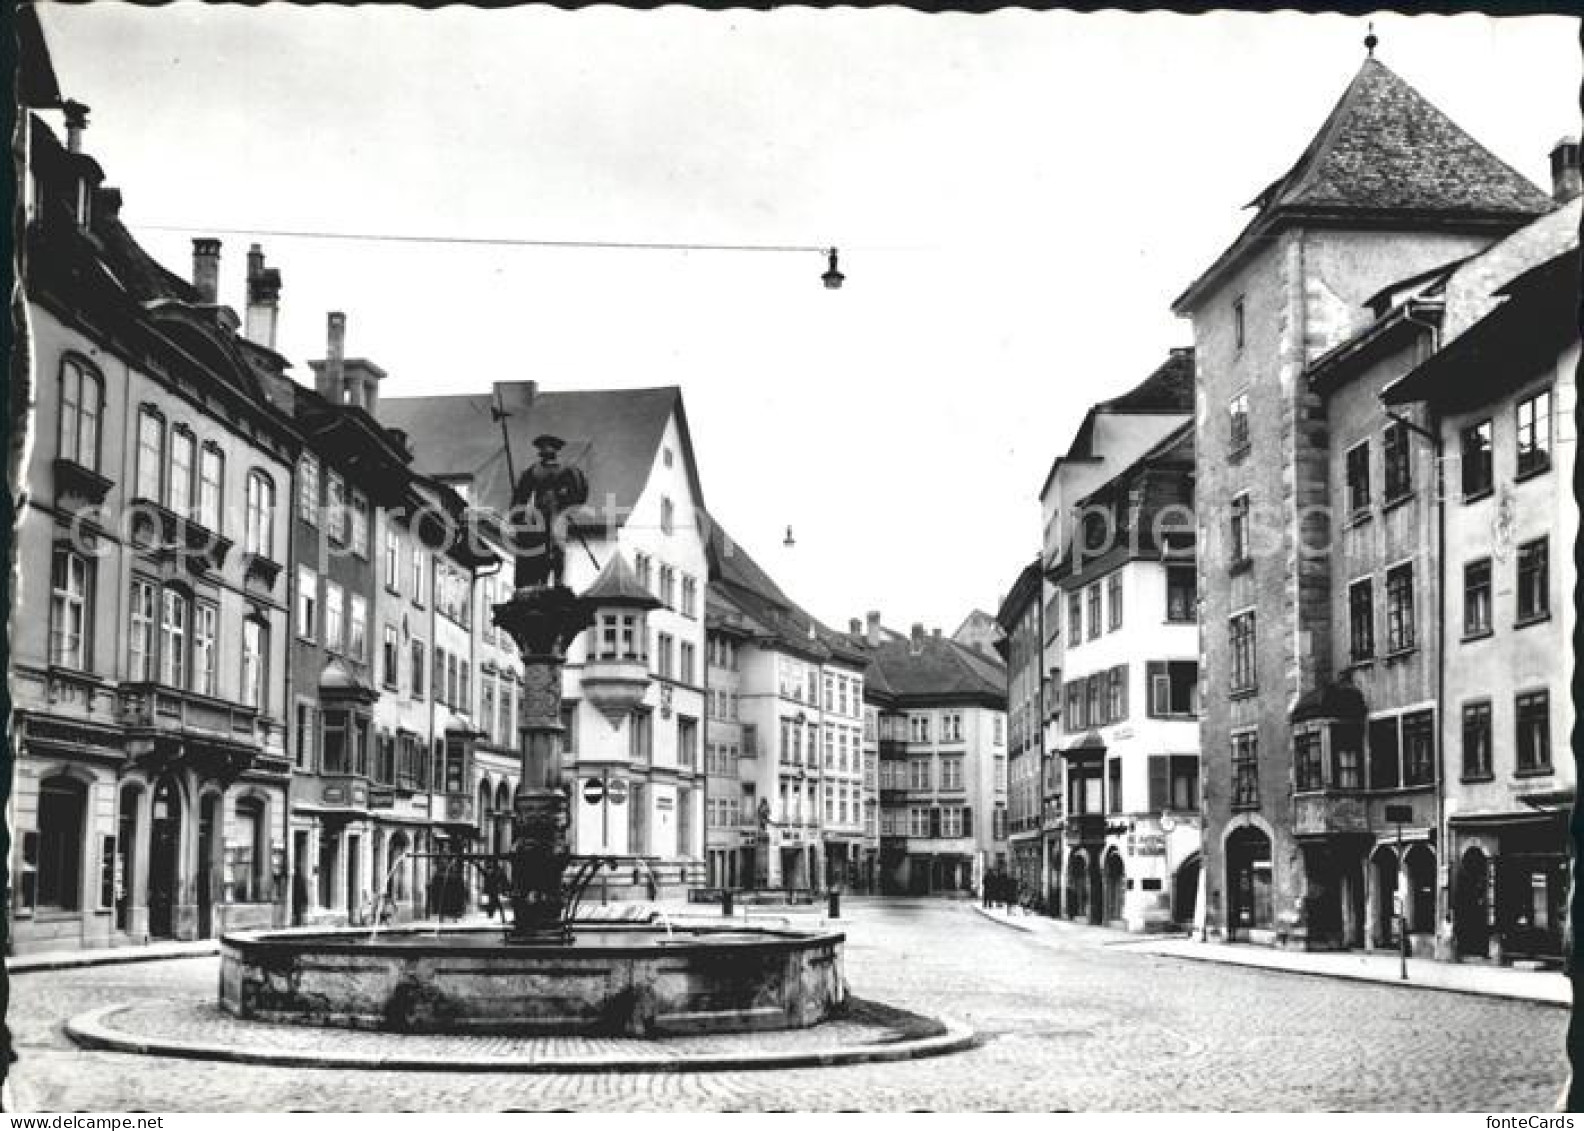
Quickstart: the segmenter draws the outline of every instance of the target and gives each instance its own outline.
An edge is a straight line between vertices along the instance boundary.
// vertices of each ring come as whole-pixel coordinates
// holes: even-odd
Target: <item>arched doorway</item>
[[[1240,931],[1269,929],[1272,921],[1271,880],[1271,843],[1267,834],[1257,827],[1250,825],[1238,828],[1228,835],[1226,841],[1226,858],[1229,937],[1235,938]]]
[[[1390,947],[1396,945],[1397,935],[1397,921],[1396,898],[1399,886],[1399,867],[1397,854],[1392,848],[1381,846],[1372,857],[1372,864],[1376,929],[1374,943],[1380,947]]]
[[[114,880],[115,886],[115,922],[117,931],[128,932],[132,931],[133,888],[135,873],[135,855],[138,827],[138,809],[143,791],[137,785],[129,784],[122,788],[118,804],[117,851]]]
[[[1175,924],[1192,924],[1195,917],[1202,862],[1200,854],[1195,852],[1180,864],[1173,877],[1171,896],[1171,917]]]
[[[1404,860],[1407,875],[1409,900],[1406,912],[1408,919],[1408,928],[1411,933],[1433,933],[1435,929],[1436,879],[1436,862],[1434,850],[1426,844],[1414,844],[1406,850]]]
[[[1089,918],[1089,886],[1087,861],[1083,852],[1075,852],[1069,857],[1068,876],[1068,916],[1076,920]]]
[[[152,798],[148,878],[149,933],[152,938],[174,938],[176,926],[175,910],[180,890],[180,851],[182,816],[182,798],[180,790],[173,777],[164,777],[157,784]]]
[[[1457,952],[1462,957],[1488,957],[1490,936],[1489,897],[1489,862],[1484,852],[1472,846],[1464,853],[1460,862],[1456,886],[1454,913],[1454,933]]]
[[[1109,923],[1121,921],[1124,917],[1126,882],[1125,867],[1119,852],[1113,849],[1107,854],[1104,865],[1104,921]]]

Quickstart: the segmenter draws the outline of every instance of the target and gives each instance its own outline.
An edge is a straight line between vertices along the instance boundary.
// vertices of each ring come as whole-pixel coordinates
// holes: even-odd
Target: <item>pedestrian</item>
[[[504,886],[502,870],[498,863],[491,863],[485,872],[484,881],[485,908],[487,917],[492,918],[499,914],[504,919],[502,903],[500,897]]]

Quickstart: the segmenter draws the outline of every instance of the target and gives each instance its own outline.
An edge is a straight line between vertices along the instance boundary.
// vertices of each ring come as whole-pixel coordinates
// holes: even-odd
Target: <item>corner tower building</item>
[[[1306,697],[1321,699],[1334,680],[1329,542],[1334,533],[1327,475],[1330,442],[1324,402],[1301,377],[1310,362],[1357,331],[1368,316],[1367,300],[1389,284],[1471,255],[1554,206],[1549,196],[1480,145],[1374,56],[1369,57],[1294,166],[1257,196],[1251,223],[1175,302],[1173,311],[1192,320],[1196,361],[1195,442],[1200,577],[1207,929],[1215,937],[1297,946],[1335,945],[1312,927],[1310,908],[1329,902],[1307,842],[1293,834],[1292,715]],[[1434,612],[1429,588],[1416,595],[1424,617]]]

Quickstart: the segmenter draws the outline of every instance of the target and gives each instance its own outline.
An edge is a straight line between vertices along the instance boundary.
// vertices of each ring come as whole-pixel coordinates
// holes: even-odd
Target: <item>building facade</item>
[[[1362,854],[1384,861],[1378,845],[1387,803],[1410,807],[1418,875],[1436,876],[1434,783],[1422,781],[1439,726],[1424,694],[1433,665],[1417,629],[1427,611],[1420,576],[1435,564],[1408,549],[1424,508],[1410,490],[1370,505],[1372,516],[1331,546],[1338,467],[1345,489],[1347,453],[1369,438],[1368,466],[1382,478],[1423,471],[1420,434],[1363,410],[1367,392],[1338,401],[1338,420],[1329,420],[1326,396],[1305,377],[1310,365],[1368,325],[1371,300],[1391,285],[1472,254],[1552,208],[1548,197],[1476,143],[1373,56],[1363,65],[1297,164],[1258,196],[1254,220],[1173,306],[1193,323],[1196,366],[1198,537],[1202,601],[1204,798],[1208,930],[1216,937],[1326,948],[1370,930],[1357,864]],[[1339,585],[1370,581],[1375,616],[1386,615],[1387,650],[1365,675],[1338,644]],[[1370,802],[1312,788],[1316,763],[1350,767],[1339,780],[1351,782],[1376,755],[1382,776]],[[1376,720],[1359,709],[1357,685],[1336,666],[1341,654],[1381,698]]]
[[[1002,633],[998,648],[1008,668],[1007,837],[1011,871],[1022,897],[1043,899],[1049,885],[1045,870],[1042,815],[1045,766],[1044,724],[1043,571],[1038,560],[1023,569],[999,609],[996,617]]]

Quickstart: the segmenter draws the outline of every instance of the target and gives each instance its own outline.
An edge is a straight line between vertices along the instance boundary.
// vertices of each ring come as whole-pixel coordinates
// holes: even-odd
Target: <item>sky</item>
[[[84,144],[124,194],[123,221],[165,266],[188,275],[193,235],[223,238],[221,300],[242,309],[245,250],[258,241],[283,278],[279,348],[308,382],[307,359],[323,357],[327,311],[347,313],[347,351],[387,370],[383,396],[479,391],[495,380],[535,380],[545,389],[682,386],[708,509],[805,608],[837,628],[873,609],[902,631],[915,622],[951,632],[974,607],[991,611],[1040,547],[1039,487],[1091,404],[1132,387],[1192,334],[1169,305],[1243,227],[1251,198],[1292,165],[1364,59],[1365,18],[1295,13],[919,13],[897,9],[751,12],[355,7],[131,6],[101,2],[41,12],[63,93],[92,107]],[[1560,17],[1412,16],[1376,15],[1377,56],[1507,163],[1546,187],[1551,145],[1578,130],[1578,21]],[[237,229],[529,240],[839,247],[846,286],[826,291],[818,252],[651,251],[350,241],[230,234]]]

